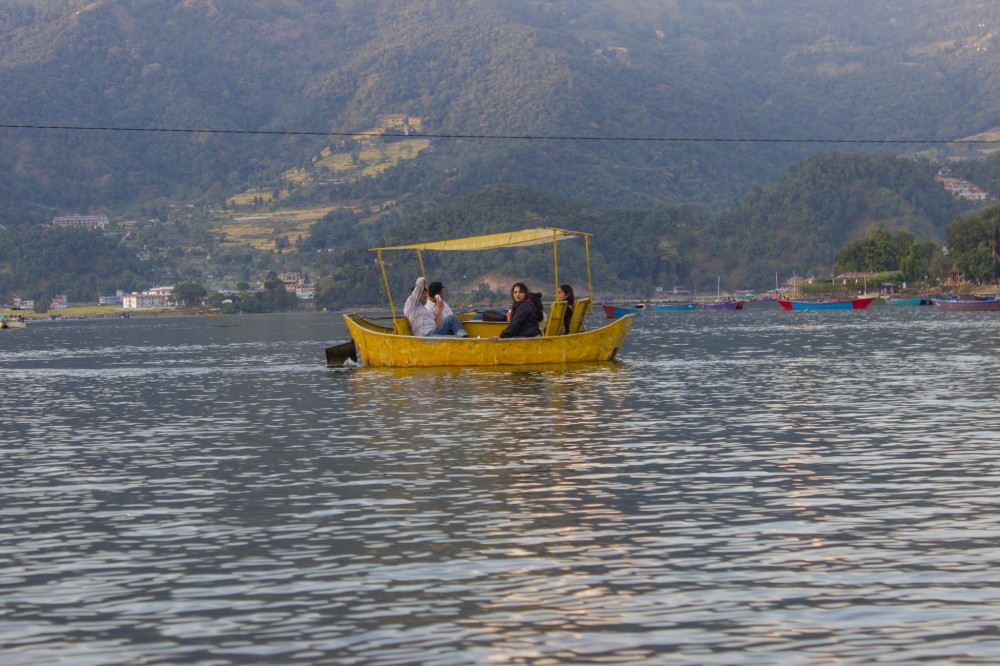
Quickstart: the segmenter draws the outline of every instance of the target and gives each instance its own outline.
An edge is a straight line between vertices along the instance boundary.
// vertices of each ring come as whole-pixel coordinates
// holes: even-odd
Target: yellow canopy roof
[[[373,248],[369,251],[396,250],[443,251],[458,251],[485,250],[506,247],[538,245],[584,236],[593,235],[588,233],[547,227],[477,236],[407,245],[378,248]]]

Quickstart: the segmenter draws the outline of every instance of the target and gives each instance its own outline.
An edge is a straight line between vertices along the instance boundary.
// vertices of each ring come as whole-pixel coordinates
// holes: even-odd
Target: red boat
[[[777,299],[777,301],[784,310],[800,310],[865,309],[875,300],[875,297],[866,297],[849,300],[803,300]]]

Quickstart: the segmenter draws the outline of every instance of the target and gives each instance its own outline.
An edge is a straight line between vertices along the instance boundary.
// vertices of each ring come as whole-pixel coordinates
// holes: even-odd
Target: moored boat
[[[897,305],[916,306],[929,304],[928,300],[920,297],[904,298],[891,297],[886,300],[887,304],[892,305]]]
[[[665,302],[661,303],[651,303],[645,304],[645,309],[652,311],[679,311],[692,310],[697,308],[698,304],[693,302],[681,303],[676,303]]]
[[[866,297],[849,300],[807,300],[777,299],[778,304],[785,310],[837,310],[866,309],[875,299],[875,297]]]
[[[631,312],[594,330],[584,330],[583,320],[593,300],[589,282],[589,233],[545,227],[504,233],[373,249],[377,254],[391,308],[391,325],[385,326],[358,314],[344,315],[353,348],[344,342],[327,349],[328,364],[341,363],[353,353],[364,365],[385,367],[490,366],[528,366],[611,361],[615,359],[631,326],[634,316]],[[560,326],[546,326],[545,334],[535,337],[494,339],[507,325],[506,321],[468,320],[461,324],[469,336],[412,336],[408,319],[396,315],[382,256],[385,251],[407,250],[416,251],[422,271],[424,251],[472,251],[527,246],[552,243],[553,249],[555,282],[558,286],[557,243],[571,238],[583,238],[588,247],[586,253],[589,297],[576,299],[567,332],[562,333]],[[554,303],[548,320],[560,322],[566,305],[564,301]]]
[[[931,301],[936,308],[945,311],[1000,311],[1000,299],[996,298],[986,298],[964,299],[956,297],[949,297],[947,298],[932,298]]]
[[[700,304],[700,308],[708,310],[740,310],[744,308],[745,302],[741,300],[726,300],[722,301],[718,301],[704,302]]]
[[[625,305],[610,303],[602,303],[602,307],[608,319],[615,319],[630,314],[634,315],[641,314],[646,308],[645,304]]]

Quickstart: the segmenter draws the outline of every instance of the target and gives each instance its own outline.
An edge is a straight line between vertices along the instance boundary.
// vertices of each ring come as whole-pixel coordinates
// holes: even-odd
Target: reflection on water
[[[337,316],[241,317],[43,323],[0,340],[5,433],[0,481],[0,652],[3,664],[238,663],[749,663],[996,662],[1000,613],[996,443],[1000,440],[999,317],[916,308],[791,313],[754,307],[741,312],[648,313],[637,320],[617,364],[525,370],[325,368],[322,348],[345,335]]]

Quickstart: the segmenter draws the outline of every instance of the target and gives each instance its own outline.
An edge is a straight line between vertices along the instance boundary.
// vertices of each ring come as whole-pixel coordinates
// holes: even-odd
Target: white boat
[[[26,319],[21,315],[10,315],[4,314],[0,316],[0,329],[22,329],[26,328]]]

